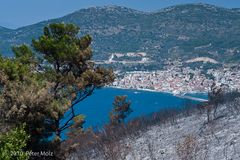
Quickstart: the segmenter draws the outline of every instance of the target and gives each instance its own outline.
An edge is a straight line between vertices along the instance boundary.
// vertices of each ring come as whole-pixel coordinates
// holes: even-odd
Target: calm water
[[[100,127],[104,124],[109,122],[109,113],[112,109],[112,105],[115,96],[120,95],[127,95],[129,100],[131,101],[131,107],[133,111],[127,120],[137,117],[150,114],[151,113],[159,111],[162,109],[171,108],[176,108],[180,107],[189,102],[198,103],[198,102],[191,101],[187,99],[176,97],[171,94],[165,93],[134,90],[121,89],[105,88],[95,91],[93,95],[89,97],[77,105],[75,108],[77,114],[84,114],[86,117],[86,122],[84,126],[86,128],[92,126],[93,128],[97,126]],[[207,94],[195,94],[191,96],[207,99]],[[62,122],[66,120],[63,118]],[[188,94],[188,96],[190,95],[192,94]]]

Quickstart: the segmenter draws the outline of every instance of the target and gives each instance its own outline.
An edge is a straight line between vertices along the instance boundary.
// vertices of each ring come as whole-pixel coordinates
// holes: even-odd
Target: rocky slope
[[[164,125],[151,127],[148,131],[144,133],[139,137],[133,140],[127,141],[127,143],[132,149],[132,154],[130,150],[130,153],[126,157],[126,159],[130,160],[134,159],[139,160],[175,160],[179,159],[190,160],[194,159],[199,160],[222,160],[229,159],[236,160],[240,159],[240,131],[239,133],[240,125],[239,123],[240,117],[239,113],[233,112],[229,112],[228,108],[221,108],[217,114],[218,118],[210,123],[206,123],[208,118],[204,115],[200,115],[197,114],[182,118],[178,119],[176,123],[172,125],[166,124]]]

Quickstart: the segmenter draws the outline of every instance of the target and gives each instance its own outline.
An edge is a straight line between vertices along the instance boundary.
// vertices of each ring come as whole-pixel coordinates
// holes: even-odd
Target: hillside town
[[[175,94],[194,93],[205,92],[205,93],[209,91],[214,81],[218,85],[220,85],[231,90],[235,90],[240,88],[240,71],[235,69],[226,68],[216,69],[209,69],[203,73],[201,69],[192,69],[189,67],[180,67],[176,65],[174,66],[167,66],[164,70],[150,71],[139,71],[127,72],[121,76],[113,83],[113,87],[123,88],[128,89],[134,89],[149,90],[163,92],[167,92]]]

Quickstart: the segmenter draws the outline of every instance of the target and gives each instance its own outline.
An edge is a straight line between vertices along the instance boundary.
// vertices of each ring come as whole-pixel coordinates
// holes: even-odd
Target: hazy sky
[[[166,7],[178,4],[193,3],[204,3],[213,4],[219,6],[231,8],[240,8],[240,0],[0,0],[0,26],[6,26],[4,27],[14,28],[31,24],[44,20],[60,17],[73,12],[82,8],[86,8],[94,6],[119,5],[132,8],[144,11],[154,11]]]

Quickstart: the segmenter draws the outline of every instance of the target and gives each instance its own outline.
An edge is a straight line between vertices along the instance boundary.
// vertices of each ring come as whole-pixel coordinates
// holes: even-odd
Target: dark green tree
[[[80,38],[78,37],[79,29],[78,27],[72,24],[52,24],[44,28],[44,35],[37,40],[33,40],[33,48],[43,56],[43,60],[47,61],[48,66],[41,66],[41,68],[44,68],[45,77],[47,77],[49,82],[53,84],[52,92],[54,96],[54,99],[58,102],[65,101],[70,99],[70,105],[67,105],[67,110],[71,109],[71,114],[68,119],[64,124],[60,126],[59,122],[63,115],[67,111],[63,108],[63,112],[59,112],[55,119],[56,133],[59,137],[62,131],[70,126],[72,121],[76,116],[74,106],[92,94],[95,88],[101,87],[112,82],[114,78],[113,72],[107,69],[95,66],[93,61],[91,60],[92,56],[92,51],[90,47],[91,42],[92,38],[88,35]]]
[[[108,84],[112,83],[114,79],[114,75],[112,70],[96,66],[92,59],[92,51],[90,45],[92,40],[89,35],[82,37],[78,37],[79,28],[72,24],[61,24],[51,24],[44,28],[44,34],[37,39],[32,41],[33,52],[29,47],[24,45],[13,48],[15,54],[15,58],[6,58],[0,57],[0,112],[3,116],[0,119],[6,123],[20,124],[26,122],[26,129],[31,136],[31,140],[30,144],[36,144],[42,142],[43,138],[48,138],[55,133],[57,139],[61,138],[61,133],[75,122],[75,127],[81,129],[83,124],[82,115],[77,115],[75,111],[77,104],[92,94],[96,88],[100,88]],[[62,119],[67,111],[70,113],[65,117],[66,121],[60,124],[60,120]]]
[[[132,109],[130,108],[131,104],[131,102],[127,100],[127,96],[116,96],[113,103],[113,109],[110,113],[110,121],[111,125],[117,125],[123,123],[124,123],[124,121],[128,115],[132,112]]]

